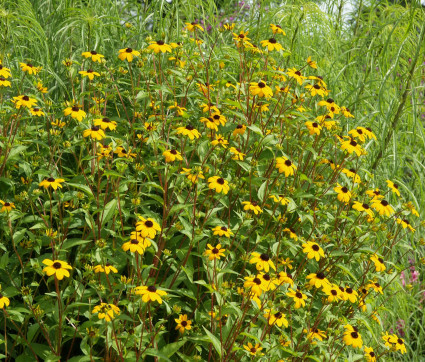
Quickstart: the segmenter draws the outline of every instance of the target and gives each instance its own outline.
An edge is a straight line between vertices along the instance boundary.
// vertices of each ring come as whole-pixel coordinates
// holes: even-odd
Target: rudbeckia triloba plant
[[[211,33],[206,23],[182,17],[178,32],[159,31],[142,37],[127,23],[101,40],[92,35],[89,44],[68,47],[57,62],[43,65],[38,53],[2,56],[0,72],[1,145],[0,158],[0,237],[3,246],[0,261],[1,338],[0,353],[10,359],[58,359],[153,360],[251,361],[254,357],[264,361],[324,361],[397,358],[410,349],[407,338],[386,330],[380,316],[393,297],[388,287],[401,273],[396,260],[411,250],[400,242],[414,239],[420,225],[417,211],[403,183],[387,175],[374,178],[367,155],[381,143],[372,117],[363,117],[323,75],[333,72],[331,64],[310,54],[298,54],[291,39],[295,35],[277,18],[255,27],[239,21]]]

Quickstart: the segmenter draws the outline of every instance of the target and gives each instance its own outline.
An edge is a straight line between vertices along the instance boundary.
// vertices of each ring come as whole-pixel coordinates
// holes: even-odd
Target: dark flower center
[[[254,278],[253,281],[255,284],[260,285],[261,284],[261,280],[258,278]]]
[[[110,119],[105,117],[105,118],[102,119],[102,122],[109,123],[111,122]]]
[[[259,204],[255,201],[253,201],[251,202],[252,206],[256,206]]]
[[[351,332],[351,334],[352,338],[357,339],[358,337],[359,336],[357,332]]]
[[[129,242],[134,245],[140,244],[139,243],[139,241],[137,239],[133,239]]]
[[[128,53],[132,53],[133,51],[133,49],[131,48],[126,48],[126,52]]]
[[[270,42],[268,43],[276,44],[277,43],[276,39],[272,38],[271,37],[268,41]]]
[[[282,313],[280,312],[278,312],[274,314],[274,316],[276,319],[280,319],[282,317]]]
[[[183,327],[186,327],[188,323],[186,322],[188,321],[182,321],[181,324]]]
[[[258,85],[259,88],[263,88],[267,85],[263,82],[259,82]]]
[[[374,284],[378,289],[380,286],[380,284],[378,283],[374,283]]]
[[[380,263],[384,263],[384,260],[382,258],[378,258],[378,260]]]
[[[264,274],[263,277],[264,280],[268,281],[272,280],[271,279],[270,275],[266,274]]]
[[[263,253],[263,254],[260,255],[260,258],[261,260],[266,262],[270,260],[268,259],[270,259],[268,255]]]
[[[375,353],[372,351],[370,352],[369,353],[369,354],[372,358],[375,357]]]
[[[320,86],[316,84],[313,86],[313,88],[318,89],[320,89]]]
[[[29,97],[28,96],[24,96],[21,98],[25,101],[28,101],[29,99]]]
[[[331,293],[334,297],[335,296],[337,295],[337,291],[333,289],[332,288]]]
[[[320,248],[319,247],[317,244],[314,244],[312,247],[313,250],[317,252],[317,250],[318,252]]]
[[[353,289],[351,288],[346,288],[346,292],[349,294],[352,294],[353,293]]]
[[[350,143],[351,146],[356,147],[357,146],[357,142],[355,140],[351,140]]]
[[[244,126],[239,124],[235,127],[238,129],[242,129],[243,127]]]
[[[396,341],[400,344],[403,344],[402,338],[401,340],[400,338]]]
[[[367,294],[367,290],[364,288],[361,290],[363,294]]]
[[[73,106],[72,109],[73,112],[78,112],[79,111],[79,107],[77,106]]]
[[[62,266],[60,262],[56,262],[52,264],[53,268],[57,269],[61,269]]]
[[[325,279],[325,276],[323,272],[320,272],[316,274],[316,276],[317,278],[322,280]]]
[[[164,41],[160,40],[158,40],[157,43],[157,45],[161,45],[160,46],[164,45]]]
[[[46,180],[49,182],[53,182],[56,180],[52,177],[51,177]]]
[[[145,226],[149,228],[153,227],[153,222],[149,220],[148,219],[145,223]]]
[[[0,81],[2,82],[6,80],[4,77],[0,77]],[[1,69],[1,68],[0,67],[0,69]]]
[[[185,128],[190,131],[194,130],[194,127],[191,125],[187,125]]]
[[[88,69],[87,72],[88,73],[93,73],[93,70],[92,69]]]
[[[4,68],[3,67],[0,63],[0,70]]]
[[[348,191],[348,189],[346,187],[342,187],[341,190],[343,193],[347,193]]]
[[[389,204],[386,200],[382,200],[381,202],[381,206],[382,205],[385,207],[389,205]]]
[[[25,64],[29,67],[33,67],[34,66],[30,63]]]
[[[154,293],[158,290],[157,289],[155,286],[149,286],[147,289],[149,292]]]
[[[295,73],[297,76],[301,76],[301,72],[300,71],[296,71]]]
[[[398,184],[394,183],[393,186],[394,188],[398,189],[399,185],[398,187]]]
[[[292,165],[292,162],[289,160],[285,160],[285,162],[284,162],[287,167],[288,165],[288,167]]]
[[[357,129],[357,133],[361,135],[362,133],[363,135],[363,131],[361,129]]]
[[[97,52],[93,50],[94,51],[89,52],[93,55],[97,55]]]
[[[316,128],[318,127],[318,123],[314,122],[313,121],[312,125],[315,129]]]
[[[171,154],[176,155],[177,153],[177,151],[173,149],[173,150],[170,151]]]
[[[349,169],[350,172],[355,173],[356,173],[356,170],[355,170],[351,168],[352,169]]]
[[[227,231],[227,227],[223,227],[225,226],[221,227],[222,232],[223,231]]]
[[[4,205],[5,206],[7,207],[11,205],[10,204],[9,202],[5,202]]]
[[[295,296],[297,297],[295,298],[302,299],[302,293],[300,292],[296,292]]]
[[[100,128],[97,126],[92,126],[91,129],[93,131],[99,131]]]
[[[334,100],[331,98],[330,98],[325,101],[328,103],[334,103]]]
[[[220,119],[220,115],[214,115],[213,118],[217,120]]]
[[[238,37],[242,39],[246,37],[245,36],[244,34],[239,34]]]
[[[213,248],[212,251],[213,254],[218,254],[219,253],[219,249],[215,248]]]
[[[255,350],[257,349],[253,347],[250,349],[251,353],[254,353],[255,354],[257,350]]]
[[[33,111],[35,112],[37,112],[41,109],[37,108],[34,108]]]
[[[365,209],[369,209],[369,205],[364,203],[363,202],[362,207]]]
[[[217,183],[221,185],[223,185],[225,182],[223,178],[219,178],[218,180],[217,178]]]
[[[344,287],[339,287],[339,288],[343,293],[345,291]]]

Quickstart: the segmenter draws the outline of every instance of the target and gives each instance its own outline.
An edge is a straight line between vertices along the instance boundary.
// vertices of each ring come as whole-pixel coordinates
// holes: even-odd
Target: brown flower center
[[[131,48],[126,48],[125,52],[126,51],[128,53],[132,53],[133,51],[133,49]]]
[[[62,266],[60,262],[56,262],[54,263],[53,263],[52,267],[56,269],[61,269]]]
[[[137,239],[133,239],[129,242],[134,245],[140,244],[139,243],[139,241]]]
[[[266,85],[264,82],[259,82],[258,85],[259,88],[263,88],[267,86]]]
[[[157,43],[157,45],[161,46],[164,45],[164,41],[160,40],[158,40]]]
[[[22,100],[27,101],[29,100],[29,97],[28,96],[24,96],[23,95]]]
[[[359,336],[357,332],[351,332],[351,336],[353,339],[357,339]]]
[[[389,204],[386,200],[382,200],[381,203],[381,205],[385,207],[389,205]]]
[[[301,76],[301,72],[300,71],[296,71],[295,73],[297,76]]]
[[[218,180],[217,178],[217,183],[221,185],[223,185],[225,182],[223,178],[219,178]]]
[[[302,299],[302,293],[300,292],[296,292],[295,296],[297,297],[295,298]]]
[[[212,251],[213,254],[218,254],[219,253],[219,249],[215,248],[213,248]]]
[[[97,126],[92,126],[91,129],[93,131],[99,131],[100,128]]]
[[[89,52],[93,55],[97,55],[97,52],[93,50],[94,51]]]
[[[149,286],[147,289],[149,292],[154,293],[158,290],[157,289],[155,286]]]
[[[221,227],[222,232],[223,231],[227,231],[228,230],[227,227],[223,226],[224,227]]]
[[[319,247],[317,244],[314,244],[312,247],[313,250],[317,252],[317,250],[318,252],[320,248]]]
[[[149,220],[148,219],[145,223],[145,226],[149,228],[153,227],[153,222]]]
[[[260,255],[260,259],[263,261],[268,262],[270,258],[268,255],[263,253],[263,254]]]
[[[286,166],[290,167],[292,164],[293,163],[289,160],[285,160],[285,162],[284,162]]]
[[[177,153],[178,152],[174,149],[170,151],[171,154],[176,155]]]
[[[316,276],[317,278],[322,280],[325,279],[325,276],[323,272],[320,272],[316,274]]]
[[[269,41],[269,43],[276,44],[277,42],[275,38],[271,38],[267,41]]]
[[[56,180],[52,177],[51,177],[46,180],[49,182],[53,182]]]
[[[260,285],[261,284],[261,280],[258,278],[254,278],[253,281],[255,284]]]
[[[79,111],[79,107],[77,106],[73,106],[72,109],[73,112],[78,112]]]
[[[186,322],[188,321],[182,321],[181,324],[183,327],[186,327],[188,323]]]
[[[194,128],[192,125],[188,125],[184,128],[187,128],[185,129],[191,131],[195,129]]]

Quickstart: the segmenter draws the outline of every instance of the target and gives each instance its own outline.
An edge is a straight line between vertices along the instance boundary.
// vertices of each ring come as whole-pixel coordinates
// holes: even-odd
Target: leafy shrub
[[[330,97],[331,92],[311,56],[302,64],[292,64],[284,29],[271,23],[268,39],[260,39],[254,30],[225,23],[218,36],[212,39],[199,24],[187,22],[180,42],[169,42],[156,33],[147,38],[142,49],[133,49],[131,44],[105,55],[100,45],[63,60],[65,92],[55,102],[43,81],[43,64],[5,57],[0,70],[2,129],[0,162],[1,192],[1,237],[4,254],[0,259],[4,329],[3,355],[16,359],[102,358],[118,360],[146,358],[200,360],[336,360],[342,355],[351,360],[380,357],[407,352],[401,336],[381,330],[379,314],[390,297],[384,293],[401,271],[390,259],[402,244],[402,254],[410,250],[405,240],[416,231],[410,223],[419,215],[411,203],[402,203],[398,185],[389,180],[386,185],[378,185],[362,160],[376,140],[372,125],[357,122],[349,109]]]

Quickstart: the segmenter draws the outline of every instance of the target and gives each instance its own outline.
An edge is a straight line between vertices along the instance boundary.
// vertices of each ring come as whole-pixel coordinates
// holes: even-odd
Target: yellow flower
[[[93,69],[89,69],[86,71],[79,71],[79,74],[83,75],[81,76],[86,76],[90,79],[88,80],[93,80],[95,76],[100,76],[100,74],[99,73],[92,70]]]
[[[101,54],[96,52],[97,51],[91,50],[93,51],[87,51],[82,53],[82,57],[83,56],[86,58],[91,58],[92,61],[95,62],[101,63],[102,62],[102,58],[104,58],[104,55]]]
[[[0,204],[2,204],[2,206],[0,210],[1,213],[5,212],[9,212],[13,210],[12,209],[16,208],[14,203],[12,202],[6,202],[2,200],[0,200]]]
[[[245,155],[247,154],[242,153],[240,149],[238,148],[232,147],[228,150],[234,155],[232,158],[234,160],[243,161]]]
[[[192,328],[191,323],[192,325],[192,321],[188,320],[188,318],[186,314],[182,315],[179,315],[179,319],[175,319],[175,321],[177,324],[178,325],[174,328],[177,330],[182,334],[186,331],[184,330],[189,330]]]
[[[94,119],[93,122],[95,126],[100,126],[102,130],[106,130],[108,129],[112,131],[116,129],[117,125],[118,124],[114,121],[111,121],[109,118],[105,117],[104,118]]]
[[[233,235],[234,235],[232,231],[228,228],[224,226],[216,226],[216,227],[212,229],[213,233],[213,235],[224,236],[229,238]]]
[[[263,47],[267,47],[268,51],[269,51],[278,50],[276,51],[284,50],[284,49],[280,43],[279,44],[275,38],[271,38],[267,40],[264,40],[260,42]]]
[[[374,214],[370,207],[367,203],[363,203],[356,201],[354,201],[354,203],[352,207],[354,209],[361,212],[365,212],[370,218],[374,218]]]
[[[374,262],[376,270],[376,272],[382,272],[386,270],[386,265],[385,267],[384,261],[382,258],[375,254],[369,258],[372,260],[370,261]]]
[[[338,302],[341,298],[341,292],[338,286],[333,284],[328,284],[323,287],[323,290],[328,297],[327,300],[330,303],[334,302]]]
[[[339,114],[340,112],[340,107],[336,104],[332,98],[328,98],[327,100],[323,100],[319,102],[318,101],[318,106],[325,106],[327,109],[332,118],[334,114]]]
[[[303,248],[303,252],[307,254],[307,258],[309,259],[313,259],[314,257],[318,262],[320,259],[320,257],[325,257],[323,249],[316,243],[314,242],[308,241],[307,243],[303,244],[302,243]]]
[[[324,288],[330,284],[325,275],[323,272],[320,272],[316,273],[312,273],[307,276],[307,279],[311,280],[309,282],[310,286],[314,286],[315,288],[319,288],[323,287]]]
[[[387,185],[393,192],[394,193],[398,196],[400,197],[399,185],[389,180],[386,180]]]
[[[360,334],[358,333],[358,329],[348,324],[343,327],[347,330],[344,333],[343,341],[344,341],[346,345],[351,346],[354,348],[361,348],[363,344],[362,338]]]
[[[103,130],[98,126],[92,126],[91,128],[87,129],[83,132],[83,137],[91,137],[91,138],[99,141],[106,137],[106,136]]]
[[[229,143],[222,135],[218,134],[215,135],[215,140],[214,140],[210,143],[214,146],[220,145],[224,147],[222,148],[227,148],[227,146]]]
[[[65,116],[71,116],[71,118],[76,119],[80,122],[86,117],[86,112],[83,111],[79,106],[75,105],[71,107],[68,107],[63,111]]]
[[[31,75],[36,75],[41,69],[41,67],[36,67],[34,66],[30,63],[22,63],[21,61],[20,66],[22,71],[25,72],[26,72]]]
[[[64,187],[60,184],[66,181],[65,180],[61,178],[56,179],[52,177],[51,177],[47,179],[46,179],[39,183],[39,186],[48,189],[46,188],[52,187],[55,191],[58,187],[60,188]]]
[[[1,64],[1,60],[0,63],[0,77],[2,77],[6,79],[10,77],[11,77],[11,73],[9,68],[5,67]]]
[[[279,34],[286,35],[286,34],[283,29],[282,29],[280,25],[278,25],[270,24],[270,27],[274,35],[275,34]]]
[[[268,320],[268,324],[271,325],[275,324],[279,327],[283,326],[288,327],[288,322],[285,317],[285,316],[286,315],[279,311],[274,311],[270,309],[265,309],[264,312],[265,312],[264,317]]]
[[[348,188],[339,184],[337,184],[338,186],[334,188],[334,191],[338,194],[337,197],[338,200],[347,204],[350,200],[352,195]]]
[[[56,119],[55,121],[51,122],[51,125],[56,127],[63,128],[66,124],[67,123],[60,121],[62,120]]]
[[[4,77],[0,76],[0,86],[7,87],[11,87],[11,82],[7,80]],[[5,69],[4,67],[3,69]]]
[[[277,281],[279,284],[280,285],[285,284],[289,284],[292,286],[293,286],[293,282],[292,275],[285,272],[279,272]],[[293,267],[289,268],[292,269],[292,268]]]
[[[287,75],[292,78],[293,78],[297,81],[299,85],[302,85],[306,77],[302,75],[300,71],[295,68],[288,68],[287,71]]]
[[[307,339],[311,340],[316,339],[322,341],[323,341],[323,338],[326,338],[326,334],[325,331],[318,329],[313,329],[311,328],[308,332],[305,328],[302,332],[307,333]],[[315,342],[314,342],[311,344],[315,344]]]
[[[191,22],[191,23],[186,22],[185,25],[186,25],[186,29],[191,32],[195,32],[197,29],[203,32],[205,30],[199,24],[195,22]]]
[[[45,259],[41,262],[47,266],[42,270],[48,275],[46,276],[50,276],[55,275],[55,276],[58,280],[62,280],[65,277],[69,277],[70,275],[69,271],[67,270],[72,270],[72,267],[66,262],[59,260],[55,260]]]
[[[268,273],[271,267],[273,270],[277,270],[273,262],[269,256],[270,255],[268,255],[264,253],[261,254],[257,252],[252,252],[251,256],[253,257],[249,260],[250,265],[251,264],[256,264],[256,269],[260,271],[263,270]]]
[[[175,109],[177,114],[182,117],[187,109],[183,107],[178,106],[177,102],[174,102],[174,105],[169,106],[168,109]]]
[[[182,127],[182,126],[177,128],[177,134],[182,134],[189,137],[190,140],[193,140],[194,138],[198,138],[202,135],[191,125],[186,125],[188,126]]]
[[[258,297],[263,293],[264,289],[266,289],[262,280],[257,276],[250,276],[243,279],[245,279],[244,286],[245,288],[249,288],[251,293],[257,297]]]
[[[239,47],[241,43],[249,42],[250,38],[247,37],[247,36],[249,32],[247,31],[245,32],[241,30],[239,34],[233,33],[233,41],[234,39],[237,43]]]
[[[19,110],[21,106],[26,107],[30,109],[37,104],[37,100],[28,96],[24,95],[19,95],[21,96],[13,97],[13,98],[12,102],[15,103],[15,107]]]
[[[208,244],[207,245],[208,249],[204,252],[204,255],[207,256],[210,261],[216,259],[220,260],[220,257],[225,257],[225,256],[224,252],[227,250],[220,248],[222,247],[221,244],[217,244],[214,248],[212,245]]]
[[[322,126],[316,122],[306,121],[305,124],[309,131],[310,135],[315,135],[313,134],[319,135],[322,128]]]
[[[276,168],[278,169],[279,173],[285,173],[285,176],[288,177],[291,175],[294,175],[294,172],[297,168],[290,160],[285,157],[280,157],[276,158]]]
[[[98,318],[100,319],[104,319],[108,322],[112,320],[117,316],[120,314],[120,309],[116,306],[112,304],[105,303],[101,303],[100,305],[94,307],[92,311],[92,314],[98,314]]]
[[[369,282],[366,286],[366,288],[367,290],[372,289],[376,292],[382,294],[383,294],[383,290],[381,285],[375,280],[376,281],[369,281]]]
[[[203,173],[200,169],[192,173],[192,169],[184,168],[182,169],[184,170],[179,173],[187,175],[187,178],[193,183],[197,183],[198,181],[198,179],[204,179]]]
[[[298,236],[296,234],[295,230],[292,228],[286,228],[282,231],[290,233],[289,234],[290,238],[296,241],[298,240]]]
[[[96,265],[94,268],[94,272],[97,273],[104,273],[108,274],[112,271],[114,273],[118,273],[118,270],[113,266],[108,263],[104,266],[100,265]]]
[[[4,309],[6,307],[10,305],[10,301],[8,297],[4,296],[0,291],[0,309]]]
[[[214,176],[209,178],[208,177],[209,189],[212,189],[219,193],[227,194],[230,188],[228,184],[228,181],[218,176]]]
[[[163,152],[163,156],[165,157],[165,161],[169,163],[174,162],[176,159],[182,161],[183,159],[179,151],[178,151],[174,149],[170,150],[167,150]]]
[[[358,293],[353,289],[350,287],[346,287],[345,289],[342,287],[340,287],[341,293],[342,291],[341,296],[344,301],[345,301],[349,300],[351,303],[355,303],[357,300]]]
[[[306,61],[309,66],[314,69],[317,69],[317,66],[316,62],[311,59],[311,56],[309,56]]]
[[[323,97],[328,94],[328,91],[324,88],[317,84],[312,85],[310,84],[309,84],[304,87],[310,92],[311,96],[315,96],[318,95]],[[330,116],[329,116],[330,118],[332,117]],[[327,128],[329,129],[328,126]]]
[[[140,56],[140,52],[137,51],[132,49],[133,48],[125,48],[119,50],[119,56],[118,54],[119,59],[123,61],[126,60],[129,62],[132,62],[134,56],[138,57]]]
[[[160,52],[164,53],[166,52],[170,52],[171,54],[172,49],[170,45],[166,44],[163,40],[160,40],[156,41],[152,41],[148,47],[148,49],[149,49],[153,50],[156,54]]]
[[[354,183],[361,183],[361,179],[359,175],[358,175],[354,169],[348,169],[344,168],[341,172],[347,175],[347,177],[352,178]]]
[[[232,134],[233,134],[234,138],[235,137],[239,135],[243,135],[244,134],[246,130],[246,126],[241,124],[238,124],[234,130]]]
[[[143,255],[146,248],[152,244],[149,240],[150,239],[142,238],[139,233],[135,232],[137,233],[132,234],[132,236],[130,240],[122,245],[122,249],[125,251],[131,250],[129,251],[133,253],[138,253],[139,255]]]
[[[305,305],[305,299],[307,299],[307,296],[304,294],[298,289],[296,291],[290,288],[289,287],[288,292],[286,295],[292,298],[294,298],[293,299],[295,303],[295,309],[299,309],[302,305],[303,308]]]
[[[259,343],[255,344],[255,346],[248,342],[247,345],[245,345],[243,346],[245,350],[247,350],[250,354],[250,355],[254,356],[263,355],[261,352],[262,348]]]
[[[376,356],[374,352],[372,347],[366,347],[366,345],[364,349],[366,361],[369,362],[376,362]]]
[[[152,286],[142,286],[136,287],[134,291],[136,295],[142,295],[142,301],[146,303],[150,301],[155,302],[153,301],[158,301],[159,304],[162,304],[162,298],[160,297],[167,295],[165,291],[157,289],[155,286],[151,285]]]
[[[230,24],[226,23],[228,24],[224,24],[223,27],[224,30],[233,30],[235,26],[235,24],[234,23]]]
[[[141,234],[140,235],[141,237],[146,238],[152,239],[156,236],[157,232],[161,232],[161,229],[159,225],[154,219],[150,218],[145,219],[144,217],[139,216],[140,222],[139,220],[136,224],[136,231]]]
[[[252,211],[257,215],[263,212],[261,208],[256,201],[248,202],[250,201],[245,201],[241,203],[244,205],[245,205],[244,208],[245,211]]]
[[[389,217],[394,213],[394,210],[388,202],[384,199],[380,200],[378,199],[374,199],[373,198],[371,207],[375,209],[380,215],[385,215]]]
[[[257,96],[261,98],[264,97],[269,98],[273,96],[273,94],[272,90],[265,82],[261,81],[257,83],[253,82],[252,82],[249,88],[249,90],[253,96]]]
[[[349,138],[348,140],[345,140],[341,142],[341,150],[345,150],[350,154],[354,152],[355,153],[359,156],[361,155],[363,151],[360,145],[353,139]]]
[[[273,201],[276,203],[279,203],[284,206],[285,205],[287,205],[290,201],[290,199],[286,197],[283,196],[285,195],[280,195],[274,196],[276,195],[272,195],[268,197],[274,200]]]
[[[396,219],[397,224],[401,224],[403,229],[408,228],[411,232],[415,232],[415,229],[412,227],[407,219],[403,219],[397,218]]]

